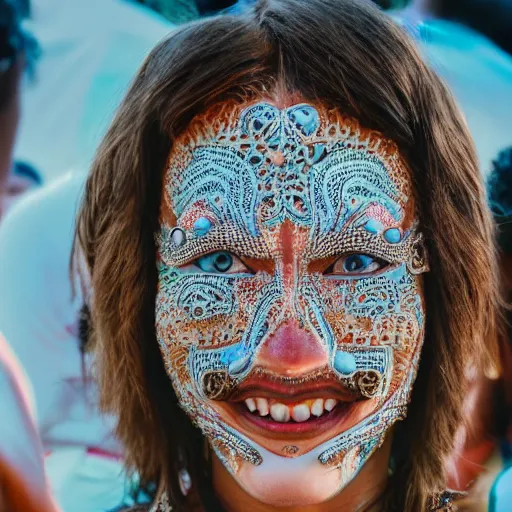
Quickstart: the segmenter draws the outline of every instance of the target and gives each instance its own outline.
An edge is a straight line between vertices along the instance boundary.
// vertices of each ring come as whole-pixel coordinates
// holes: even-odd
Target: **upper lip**
[[[306,380],[306,382],[299,382],[303,379],[292,378],[288,378],[284,376],[271,376],[264,373],[257,375],[251,375],[241,384],[230,398],[230,401],[240,401],[250,398],[259,398],[276,399],[286,402],[298,402],[310,399],[321,398],[333,398],[340,401],[348,402],[352,402],[358,399],[359,395],[343,387],[335,378],[326,376],[322,378],[316,379]]]

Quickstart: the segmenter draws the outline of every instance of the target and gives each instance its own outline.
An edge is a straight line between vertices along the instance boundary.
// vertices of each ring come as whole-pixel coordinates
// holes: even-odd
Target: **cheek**
[[[160,269],[156,305],[156,331],[162,353],[167,367],[179,372],[180,378],[189,373],[187,359],[191,348],[220,349],[240,342],[254,313],[262,289],[267,282],[264,275],[251,278],[232,278],[203,274],[184,274],[175,269]]]
[[[181,346],[214,347],[220,347],[235,341],[239,333],[237,318],[237,301],[232,280],[203,274],[183,274],[176,270],[171,269],[165,274],[161,273],[158,288],[156,307],[156,321],[158,338],[165,341],[169,344]]]
[[[322,299],[325,309],[325,315],[337,335],[338,344],[350,343],[360,345],[388,345],[394,348],[402,348],[415,342],[418,338],[424,322],[424,315],[421,288],[417,278],[399,269],[394,276],[384,275],[356,280],[339,280],[319,278],[317,289],[321,290]]]
[[[395,361],[394,370],[394,381],[399,381],[403,379],[413,363],[423,341],[424,333],[424,309],[421,282],[419,278],[408,273],[404,264],[396,269],[377,276],[355,280],[336,280],[318,276],[316,280],[316,288],[321,296],[325,318],[333,332],[338,349],[374,347],[392,347]]]

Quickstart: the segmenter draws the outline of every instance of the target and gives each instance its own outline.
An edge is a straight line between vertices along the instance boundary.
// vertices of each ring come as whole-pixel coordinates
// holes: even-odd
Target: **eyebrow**
[[[228,251],[242,257],[258,259],[272,259],[272,251],[267,239],[261,235],[254,237],[232,223],[223,223],[215,226],[205,235],[188,239],[182,246],[176,247],[171,240],[170,234],[173,228],[164,225],[156,236],[157,245],[162,259],[167,265],[178,267],[189,263],[200,256],[221,250]]]
[[[413,236],[414,230],[411,229],[405,232],[401,241],[395,244],[388,243],[382,236],[366,231],[362,226],[347,229],[340,232],[330,232],[319,236],[312,243],[312,240],[306,250],[305,259],[309,262],[347,253],[367,253],[390,262],[391,263],[401,263],[408,260],[413,240]]]

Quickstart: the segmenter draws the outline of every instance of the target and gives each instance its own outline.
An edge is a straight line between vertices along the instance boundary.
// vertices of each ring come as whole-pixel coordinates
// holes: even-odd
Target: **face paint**
[[[252,105],[223,104],[196,118],[173,146],[166,171],[159,232],[157,236],[159,281],[156,306],[157,335],[166,368],[183,409],[203,432],[221,460],[244,489],[259,500],[276,505],[314,504],[327,500],[347,485],[382,442],[392,423],[404,417],[416,371],[424,335],[424,310],[420,275],[428,269],[421,234],[417,232],[411,179],[396,146],[378,133],[363,129],[357,122],[323,106],[302,104],[283,109],[262,101]]]

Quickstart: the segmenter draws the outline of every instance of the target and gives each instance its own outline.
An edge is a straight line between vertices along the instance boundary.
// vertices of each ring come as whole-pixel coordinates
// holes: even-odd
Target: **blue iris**
[[[210,273],[224,273],[230,270],[233,265],[233,256],[229,252],[223,251],[219,251],[211,254],[206,255],[199,258],[194,262],[202,271]]]
[[[345,261],[343,263],[343,267],[344,271],[349,272],[357,272],[366,270],[371,264],[375,262],[374,258],[370,256],[362,254],[355,254],[346,257]]]

